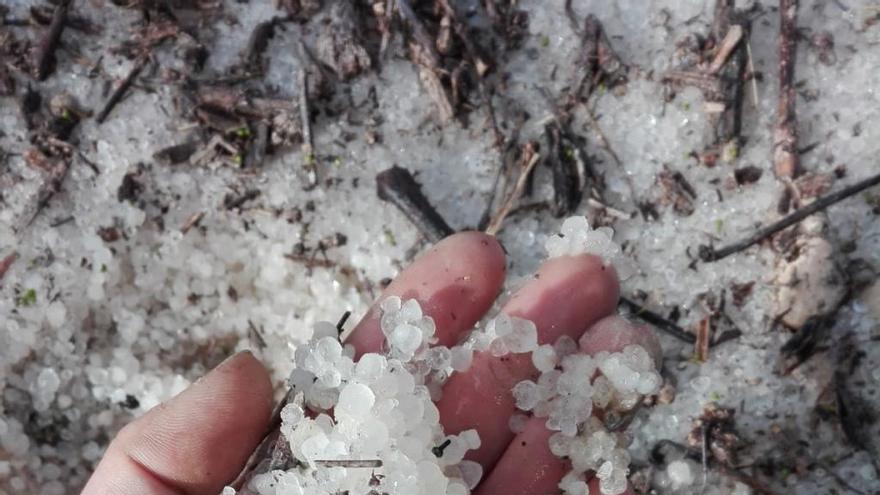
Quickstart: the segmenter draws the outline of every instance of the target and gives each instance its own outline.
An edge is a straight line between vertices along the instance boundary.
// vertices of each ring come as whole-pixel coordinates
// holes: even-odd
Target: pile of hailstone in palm
[[[594,356],[579,354],[575,341],[565,336],[553,345],[539,345],[536,327],[531,321],[502,314],[472,332],[464,342],[451,348],[435,345],[435,322],[423,313],[417,301],[390,296],[382,301],[380,324],[385,337],[385,352],[364,354],[354,362],[354,348],[340,344],[338,329],[331,323],[317,324],[312,341],[297,349],[290,384],[298,398],[281,409],[281,431],[298,463],[288,471],[276,470],[254,476],[243,492],[261,495],[318,495],[342,493],[461,495],[471,493],[482,477],[482,466],[466,459],[467,453],[480,447],[480,437],[474,429],[450,436],[444,432],[436,405],[443,382],[453,373],[466,372],[476,351],[500,357],[510,353],[531,353],[532,362],[541,375],[536,382],[522,381],[511,390],[519,410],[509,422],[514,433],[521,431],[529,415],[547,418],[547,428],[556,432],[549,440],[552,453],[570,460],[572,468],[559,485],[566,494],[589,494],[586,479],[591,472],[599,479],[602,494],[615,495],[626,491],[629,457],[620,434],[608,429],[609,420],[634,409],[644,395],[657,393],[661,380],[646,349],[633,345],[615,353],[602,352]],[[591,230],[583,217],[566,219],[561,233],[546,242],[551,257],[589,252],[610,260],[621,253],[606,230]],[[370,468],[329,461],[374,461]],[[600,410],[604,421],[592,414]],[[236,493],[228,487],[223,495]]]

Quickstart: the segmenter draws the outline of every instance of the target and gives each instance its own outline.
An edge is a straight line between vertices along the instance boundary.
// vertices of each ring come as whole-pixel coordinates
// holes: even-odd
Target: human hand
[[[215,495],[236,476],[267,430],[272,409],[272,388],[267,372],[249,352],[234,355],[176,397],[146,413],[119,432],[86,487],[82,495],[140,494],[151,495],[194,494]],[[468,371],[451,376],[437,405],[447,434],[476,428],[483,444],[466,457],[483,465],[486,474],[475,492],[482,495],[501,493],[507,495],[559,493],[558,483],[569,468],[565,461],[552,455],[547,444],[551,434],[542,418],[532,418],[522,432],[514,435],[507,422],[516,409],[510,390],[516,383],[537,375],[528,355],[507,355],[500,358],[478,353]],[[616,273],[594,256],[584,255],[551,259],[505,304],[503,312],[531,320],[537,325],[540,344],[555,342],[563,334],[578,340],[582,352],[618,351],[631,344],[641,345],[660,363],[659,343],[647,327],[629,324],[614,316],[619,290]],[[453,345],[488,311],[499,292],[505,275],[505,256],[495,238],[477,233],[460,233],[445,239],[400,274],[382,294],[418,299],[425,313],[436,321],[439,345]],[[384,337],[378,325],[379,308],[374,307],[354,330],[349,340],[360,354],[380,351]],[[595,479],[590,484],[590,493],[600,493]]]

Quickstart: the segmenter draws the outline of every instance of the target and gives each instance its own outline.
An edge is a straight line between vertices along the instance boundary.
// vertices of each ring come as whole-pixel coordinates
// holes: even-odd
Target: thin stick
[[[517,199],[520,197],[532,170],[539,160],[540,154],[534,151],[532,155],[528,160],[523,167],[513,190],[504,203],[496,216],[485,230],[486,233],[494,236],[499,231],[504,220],[508,215]]]
[[[625,297],[620,297],[620,303],[628,308],[637,317],[653,325],[658,329],[677,339],[690,344],[694,344],[696,340],[695,336],[673,322],[639,304],[632,300]]]
[[[300,70],[299,78],[300,88],[299,98],[300,108],[300,115],[303,138],[301,149],[305,167],[307,172],[307,181],[308,188],[315,187],[320,181],[317,159],[314,148],[313,137],[311,128],[308,87],[308,75],[305,68]]]
[[[605,204],[593,198],[587,198],[587,204],[591,207],[602,210],[610,216],[618,219],[625,220],[631,219],[633,216],[633,214],[620,210]]]
[[[203,210],[194,214],[187,219],[181,227],[179,231],[183,234],[185,234],[193,227],[198,225],[204,217],[206,213]]]
[[[862,191],[874,186],[880,184],[880,173],[838,191],[819,198],[812,203],[797,210],[771,225],[761,228],[747,238],[730,244],[717,250],[711,246],[701,245],[699,249],[699,257],[704,262],[711,262],[716,261],[743,250],[802,220],[811,215],[827,208]]]
[[[799,161],[798,146],[797,120],[795,106],[797,97],[794,78],[797,40],[797,23],[798,0],[779,0],[780,22],[779,57],[779,101],[777,111],[777,119],[773,139],[773,159],[774,171],[777,177],[795,178],[802,173]]]
[[[61,36],[65,26],[70,5],[73,0],[63,0],[55,9],[53,14],[51,23],[45,36],[39,45],[36,55],[36,62],[34,68],[34,75],[40,81],[45,80],[48,76],[54,60],[54,54],[59,44]]]
[[[383,466],[383,460],[314,460],[315,464],[327,467],[363,468],[379,468]]]
[[[736,49],[744,34],[744,28],[740,25],[732,25],[729,29],[720,44],[717,52],[713,60],[708,69],[709,74],[716,74],[725,64],[731,54]]]
[[[137,59],[129,72],[126,76],[117,86],[96,118],[98,123],[103,123],[109,114],[113,109],[121,100],[134,81],[146,65],[148,59],[148,55],[144,54]]]
[[[755,76],[755,69],[753,59],[750,39],[746,41],[747,61],[747,68],[752,88],[753,105],[756,110],[759,106],[759,89],[757,84],[757,80]]]
[[[429,242],[436,243],[455,232],[430,203],[424,195],[419,185],[408,170],[396,165],[376,175],[377,193],[380,199],[391,203],[399,209],[414,225]]]

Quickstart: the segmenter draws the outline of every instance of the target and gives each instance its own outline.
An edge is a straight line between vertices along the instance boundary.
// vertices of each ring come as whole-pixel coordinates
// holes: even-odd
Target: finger
[[[653,359],[655,366],[659,369],[662,364],[662,351],[659,340],[651,326],[635,324],[620,316],[614,315],[601,320],[591,327],[579,340],[580,349],[585,353],[593,355],[601,351],[616,352],[622,351],[626,346],[635,344],[643,347]]]
[[[477,232],[462,232],[446,238],[404,270],[384,291],[380,300],[393,295],[418,300],[424,313],[431,316],[436,324],[439,345],[451,346],[457,342],[461,333],[471,328],[488,310],[500,291],[505,275],[505,257],[503,249],[494,237]],[[367,352],[380,352],[385,338],[379,325],[380,309],[375,304],[354,330],[347,341],[355,346],[358,356]]]
[[[537,493],[550,493],[557,488],[562,478],[571,468],[569,462],[559,458],[550,451],[548,441],[553,432],[546,428],[546,418],[532,417],[526,425],[526,429],[515,437],[490,475],[479,487],[478,494],[504,493],[510,495]],[[659,367],[661,352],[658,340],[649,326],[632,324],[620,316],[609,316],[597,322],[580,338],[580,346],[582,351],[593,355],[603,351],[612,352],[619,352],[629,345],[642,345],[654,359],[655,366]],[[598,480],[591,480],[591,493],[598,493]],[[521,490],[522,485],[529,485],[531,489]]]
[[[515,294],[503,309],[504,313],[532,320],[537,326],[540,343],[553,343],[564,334],[576,339],[593,323],[613,312],[616,307],[619,289],[617,278],[613,268],[604,265],[598,257],[584,255],[573,257],[558,258],[546,262],[531,281]],[[481,464],[488,471],[502,454],[513,437],[507,421],[515,410],[511,389],[519,381],[533,377],[536,371],[528,354],[512,355],[496,358],[487,353],[474,355],[473,363],[466,373],[453,375],[445,385],[442,399],[437,403],[443,425],[447,432],[454,433],[473,428],[477,430],[482,442],[480,449],[469,453],[468,458]]]
[[[532,417],[524,429],[509,445],[502,458],[489,476],[477,488],[474,495],[492,495],[500,493],[508,495],[560,494],[559,483],[571,468],[570,462],[553,455],[549,450],[549,438],[554,433],[545,428],[546,418],[538,418]],[[591,494],[600,494],[599,480],[594,478],[588,483]],[[632,495],[632,490],[628,488],[622,495]]]
[[[193,494],[216,494],[235,477],[266,431],[272,410],[272,386],[265,368],[247,351],[232,357],[165,404],[159,405],[121,430],[113,442],[82,493],[88,495],[144,494],[148,495]]]

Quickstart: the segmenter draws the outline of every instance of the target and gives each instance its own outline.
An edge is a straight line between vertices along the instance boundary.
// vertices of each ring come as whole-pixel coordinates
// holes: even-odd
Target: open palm
[[[236,476],[268,428],[272,407],[272,388],[266,369],[247,351],[230,358],[178,396],[152,410],[124,428],[114,440],[82,494],[87,495],[135,494],[153,495],[189,494],[215,495]],[[508,423],[517,408],[510,389],[518,382],[538,376],[527,354],[498,357],[485,353],[475,355],[471,368],[450,378],[437,405],[447,434],[476,428],[483,443],[466,457],[481,464],[486,474],[475,492],[479,494],[531,495],[559,493],[558,483],[570,467],[550,452],[544,418],[532,418],[521,433],[513,434]],[[614,316],[620,287],[614,270],[595,257],[586,255],[551,259],[506,304],[502,312],[531,320],[537,325],[539,344],[552,343],[565,334],[577,340],[583,352],[618,351],[631,344],[644,346],[659,364],[659,346],[648,328],[626,323]],[[505,274],[505,253],[494,237],[471,231],[450,236],[418,259],[391,283],[384,294],[416,299],[436,323],[439,345],[452,346],[487,313],[501,289]],[[349,339],[359,354],[380,351],[384,337],[379,327],[379,310],[375,307],[360,321]],[[591,493],[599,493],[596,480],[590,483]]]

